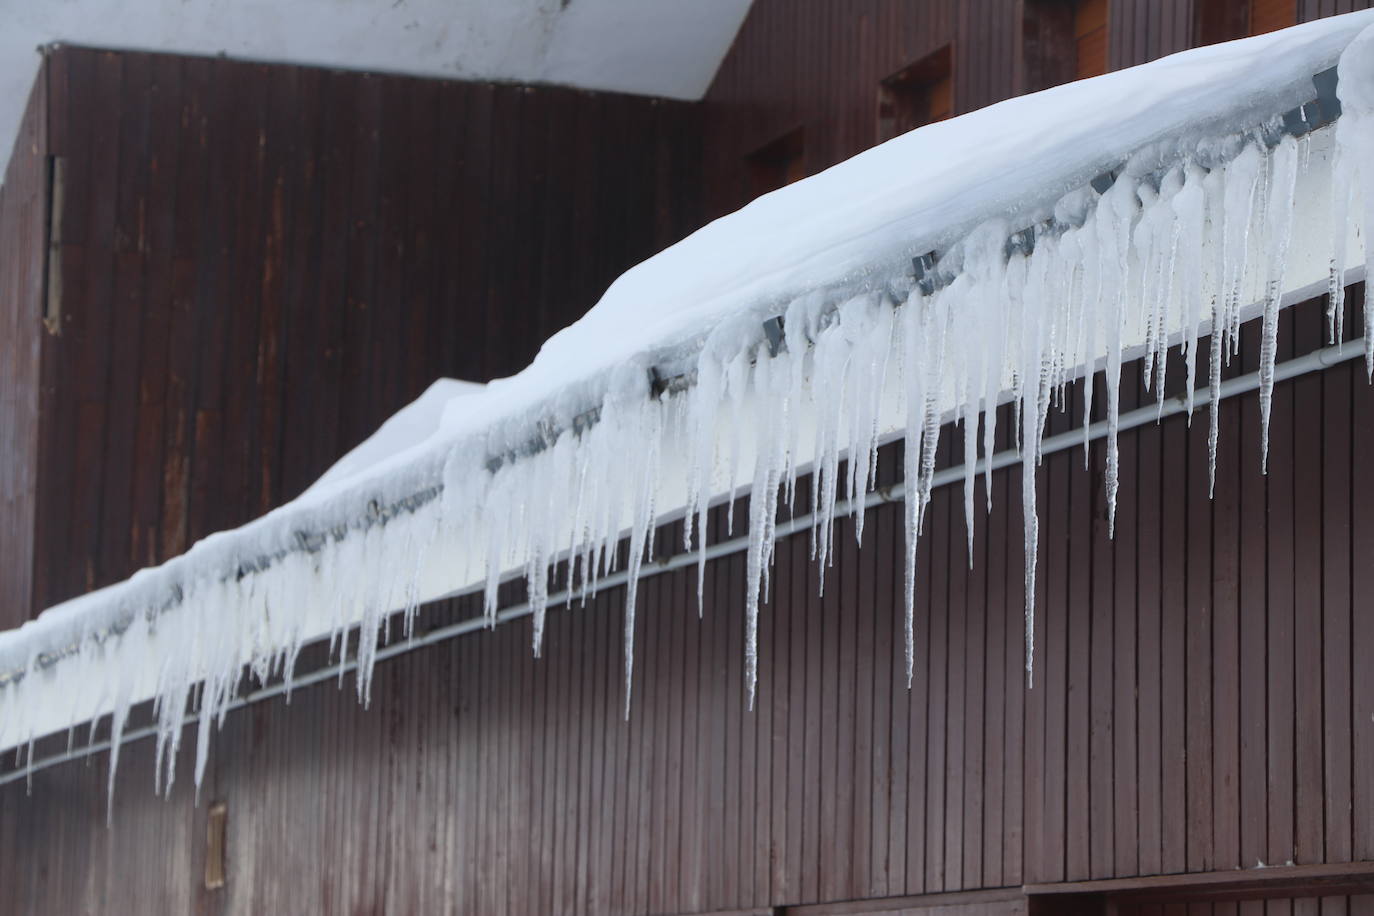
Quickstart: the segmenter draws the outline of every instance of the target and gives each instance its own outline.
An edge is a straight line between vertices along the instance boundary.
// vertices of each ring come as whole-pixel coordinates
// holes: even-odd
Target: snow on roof
[[[167,564],[54,608],[0,639],[0,749],[111,712],[118,736],[132,701],[158,698],[160,769],[172,763],[192,688],[203,681],[196,779],[204,767],[211,720],[223,715],[243,676],[290,678],[301,643],[327,635],[345,653],[355,626],[359,697],[366,700],[380,626],[390,612],[455,592],[482,590],[494,625],[498,582],[514,573],[526,578],[538,651],[553,564],[567,561],[572,591],[586,593],[614,564],[615,544],[629,533],[625,670],[628,713],[637,572],[656,521],[685,514],[689,541],[711,501],[750,489],[746,675],[751,701],[757,668],[756,615],[772,552],[778,499],[792,499],[797,474],[813,471],[819,560],[824,570],[837,501],[870,488],[878,442],[905,434],[908,668],[917,543],[942,422],[962,418],[966,449],[991,455],[997,402],[1018,399],[1025,481],[1030,482],[1051,397],[1078,376],[1092,399],[1092,367],[1104,367],[1110,420],[1105,477],[1110,506],[1115,507],[1117,389],[1123,360],[1142,354],[1161,399],[1168,344],[1181,343],[1191,392],[1199,337],[1211,330],[1211,365],[1236,346],[1241,319],[1263,315],[1262,409],[1267,422],[1278,308],[1330,289],[1337,323],[1343,282],[1361,274],[1357,225],[1374,219],[1374,112],[1374,13],[1358,13],[1201,50],[1018,99],[917,130],[746,206],[622,275],[588,316],[550,339],[526,371],[451,400],[434,432],[237,530],[213,535]],[[1034,596],[1038,532],[1034,486],[1023,485],[1027,596]],[[969,543],[976,521],[972,462],[965,467]],[[1339,60],[1341,119],[1330,73]]]
[[[440,429],[446,412],[461,410],[469,397],[484,390],[485,384],[442,378],[433,383],[414,401],[404,407],[383,423],[377,431],[336,462],[304,492],[318,495],[347,487],[349,483],[396,456],[424,443]]]

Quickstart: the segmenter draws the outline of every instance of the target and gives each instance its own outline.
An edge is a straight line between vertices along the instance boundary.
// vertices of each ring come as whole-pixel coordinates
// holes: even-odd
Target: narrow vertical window
[[[1253,35],[1262,34],[1295,25],[1297,20],[1297,0],[1249,0],[1249,23],[1248,34]]]
[[[1022,30],[1023,71],[1020,91],[1035,92],[1078,79],[1078,9],[1080,4],[1072,0],[1024,0]]]
[[[1196,0],[1194,28],[1194,45],[1201,46],[1265,33],[1295,25],[1297,20],[1297,0]]]
[[[952,49],[947,45],[883,80],[878,92],[877,141],[882,142],[921,126],[951,117],[954,113]]]
[[[1250,13],[1248,0],[1195,0],[1194,15],[1194,46],[1202,46],[1242,38],[1249,33]]]
[[[1074,19],[1075,79],[1083,79],[1106,73],[1108,68],[1108,0],[1079,0],[1074,6]]]

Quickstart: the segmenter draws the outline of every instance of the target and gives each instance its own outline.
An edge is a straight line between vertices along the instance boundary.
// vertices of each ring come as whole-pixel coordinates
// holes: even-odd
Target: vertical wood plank
[[[1354,369],[1347,365],[1330,368],[1322,377],[1322,566],[1321,577],[1322,627],[1322,668],[1325,855],[1332,861],[1348,861],[1353,853],[1352,794],[1352,630],[1354,569],[1352,547],[1352,390],[1356,381]]]
[[[1159,682],[1160,720],[1160,870],[1166,874],[1186,871],[1188,832],[1186,725],[1188,721],[1186,686],[1188,670],[1187,638],[1189,622],[1187,603],[1190,539],[1199,536],[1189,529],[1189,430],[1186,418],[1176,417],[1164,421],[1161,428],[1161,577]]]

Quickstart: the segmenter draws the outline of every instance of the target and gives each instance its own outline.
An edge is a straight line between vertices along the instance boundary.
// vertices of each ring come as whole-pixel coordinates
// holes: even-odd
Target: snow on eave
[[[1298,142],[1258,128],[1313,97],[1312,75],[1329,68],[1374,16],[1364,12],[1197,51],[1010,101],[907,134],[722,218],[620,277],[588,316],[549,340],[529,369],[463,399],[432,438],[369,469],[333,492],[311,493],[240,529],[212,536],[163,566],[54,608],[0,642],[0,748],[157,694],[178,724],[190,685],[208,676],[207,709],[230,697],[245,663],[260,677],[290,667],[300,643],[359,624],[360,694],[365,695],[378,622],[386,612],[482,583],[492,613],[496,581],[522,567],[529,581],[538,644],[550,562],[574,557],[589,588],[607,551],[628,529],[632,539],[626,666],[630,667],[635,571],[655,518],[684,511],[692,518],[713,498],[745,485],[768,497],[752,499],[749,632],[771,552],[771,507],[801,469],[816,468],[827,523],[843,485],[836,477],[840,456],[869,454],[880,437],[902,429],[926,446],[908,448],[908,481],[927,479],[935,434],[950,408],[974,417],[1010,389],[1028,405],[1022,416],[1033,425],[1046,395],[1016,381],[1034,377],[1035,359],[1051,359],[1048,377],[1062,382],[1104,357],[1118,366],[1124,352],[1198,334],[1204,317],[1167,307],[1174,300],[1200,307],[1203,295],[1182,295],[1161,261],[1173,232],[1201,232],[1187,277],[1227,299],[1224,321],[1238,320],[1242,304],[1261,302],[1268,326],[1284,292],[1326,278],[1327,262],[1347,260],[1343,222],[1335,255],[1293,225],[1331,229],[1330,213],[1315,207],[1334,173],[1331,130]],[[910,258],[935,250],[956,280],[929,298],[910,288]],[[1206,218],[1210,208],[1231,207],[1234,189],[1243,206],[1231,219],[1260,227],[1240,248]],[[1031,256],[1003,252],[1009,232],[1062,216]],[[698,383],[682,397],[651,398],[650,369],[660,376],[692,370]],[[1084,328],[1077,339],[1027,335],[1060,306]],[[1062,304],[1029,297],[1055,278],[1047,264],[1098,285],[1060,288]],[[766,359],[761,321],[785,312],[786,347]],[[909,484],[908,531],[913,552],[925,496],[922,486]],[[490,472],[489,459],[522,449],[537,432],[548,447]],[[1084,189],[1095,176],[1124,167],[1124,176],[1101,198]],[[1034,504],[1027,505],[1028,593],[1034,594]],[[1118,313],[1087,312],[1110,280]],[[1004,352],[992,361],[976,335],[1000,333]],[[1201,263],[1204,242],[1217,255],[1218,271]],[[1137,277],[1134,257],[1159,266]],[[600,422],[572,435],[591,410]],[[867,484],[858,461],[849,488]],[[1170,277],[1162,291],[1149,288],[1154,276]],[[1349,137],[1360,143],[1358,111]]]

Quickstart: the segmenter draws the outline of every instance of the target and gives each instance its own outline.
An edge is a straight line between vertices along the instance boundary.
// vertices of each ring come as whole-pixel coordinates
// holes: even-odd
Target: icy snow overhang
[[[498,582],[513,574],[526,578],[537,652],[553,565],[568,562],[573,591],[589,591],[612,565],[617,541],[629,534],[625,675],[631,681],[636,576],[654,525],[667,518],[701,519],[710,501],[750,490],[746,674],[752,698],[758,597],[771,559],[778,500],[790,498],[797,474],[811,471],[820,563],[825,564],[837,501],[869,488],[877,443],[906,435],[907,647],[917,544],[941,423],[962,418],[967,449],[990,453],[997,402],[1019,399],[1024,475],[1032,476],[1051,395],[1092,366],[1105,369],[1110,419],[1105,486],[1114,507],[1116,392],[1123,360],[1142,355],[1162,397],[1166,347],[1180,342],[1192,391],[1198,336],[1211,333],[1212,367],[1235,346],[1241,320],[1264,316],[1260,401],[1267,420],[1279,307],[1331,290],[1335,326],[1344,282],[1363,275],[1363,229],[1373,223],[1374,163],[1374,31],[1374,13],[1358,13],[1193,52],[999,104],[898,138],[719,220],[620,277],[585,318],[551,338],[526,371],[451,401],[433,435],[237,530],[214,535],[163,566],[60,606],[0,638],[0,749],[112,712],[118,736],[131,702],[157,698],[160,764],[173,760],[186,707],[200,683],[199,779],[212,720],[226,710],[244,675],[291,678],[301,644],[355,630],[359,695],[365,699],[380,626],[390,612],[454,593],[482,591],[494,625]],[[1033,596],[1038,536],[1033,486],[1024,487],[1027,596]],[[977,521],[970,484],[965,501],[970,539]],[[1338,62],[1340,115],[1328,89]],[[1198,398],[1218,397],[1215,374]]]

